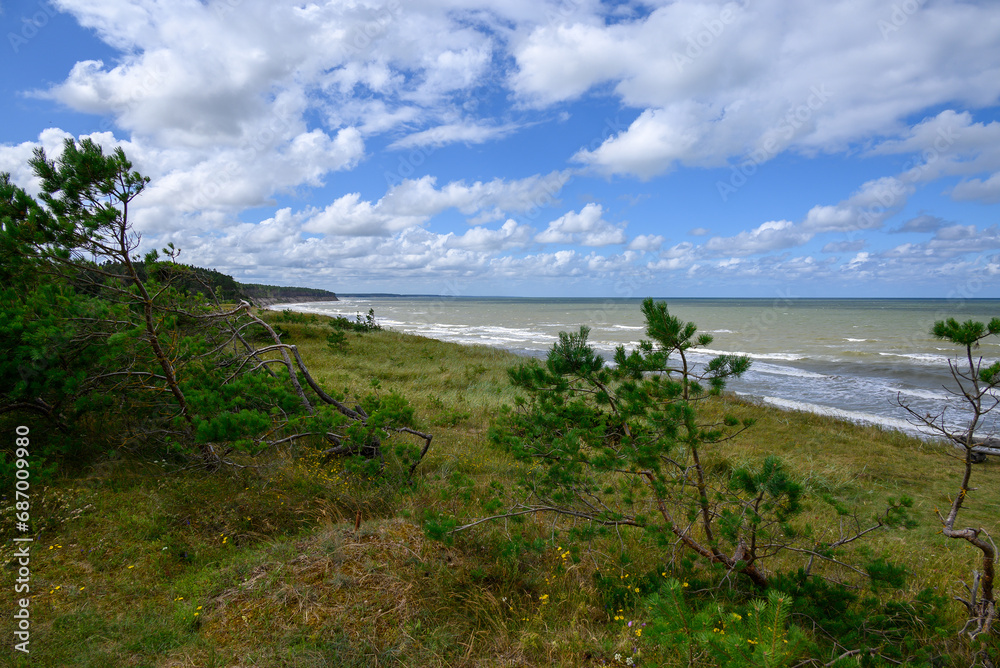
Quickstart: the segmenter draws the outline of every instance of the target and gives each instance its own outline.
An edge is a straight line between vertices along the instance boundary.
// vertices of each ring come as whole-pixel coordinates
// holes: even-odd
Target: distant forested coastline
[[[252,283],[241,283],[229,275],[213,269],[198,267],[191,265],[179,265],[186,270],[174,280],[174,287],[191,294],[196,293],[206,295],[211,291],[221,301],[234,301],[245,300],[255,306],[264,307],[281,303],[319,301],[338,301],[336,293],[326,290],[313,288],[280,286]],[[126,267],[117,263],[107,262],[99,266],[101,270],[107,272],[126,274]],[[133,262],[136,271],[143,281],[149,277],[144,261]]]
[[[287,287],[257,284],[239,284],[250,302],[257,306],[267,306],[279,303],[319,301],[338,301],[337,295],[333,292],[321,289],[297,287]]]

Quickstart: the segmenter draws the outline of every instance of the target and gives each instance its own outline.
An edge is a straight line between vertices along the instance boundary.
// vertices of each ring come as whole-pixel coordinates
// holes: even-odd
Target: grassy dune
[[[518,465],[491,447],[485,435],[491,418],[512,396],[504,371],[519,358],[490,348],[460,346],[388,331],[348,335],[348,349],[336,353],[326,346],[323,318],[314,323],[281,323],[325,386],[360,396],[373,390],[400,392],[414,404],[421,428],[435,437],[411,487],[354,478],[304,447],[262,454],[250,467],[207,473],[176,462],[128,452],[34,490],[32,515],[42,532],[32,551],[32,636],[30,662],[16,657],[13,665],[101,667],[114,666],[579,666],[616,665],[614,654],[642,657],[644,640],[628,622],[645,620],[644,595],[666,574],[688,578],[697,590],[713,577],[683,565],[683,554],[632,531],[569,544],[549,517],[483,524],[443,542],[426,537],[421,521],[442,513],[471,520],[513,497]],[[757,424],[740,438],[712,452],[710,465],[720,469],[779,453],[813,492],[835,496],[866,521],[892,497],[912,496],[915,528],[878,531],[852,548],[856,558],[883,556],[905,565],[910,574],[904,589],[882,592],[884,598],[909,596],[928,586],[950,598],[968,578],[977,556],[966,544],[942,538],[933,512],[958,491],[960,468],[948,449],[901,435],[809,414],[784,412],[725,397],[711,408],[757,418]],[[992,459],[976,468],[973,492],[960,524],[995,530],[1000,462]],[[838,518],[829,505],[812,498],[804,515],[818,540],[835,538],[850,518]],[[805,556],[790,554],[766,565],[771,570],[793,569],[805,564]],[[815,566],[828,576],[855,583],[857,575],[834,566]],[[941,641],[953,649],[955,662],[968,664],[967,650],[958,641]],[[956,632],[962,623],[962,609],[955,603],[946,609]],[[4,535],[12,535],[12,510],[3,510]],[[8,541],[1,555],[9,573],[12,548]],[[9,615],[1,627],[10,648]]]

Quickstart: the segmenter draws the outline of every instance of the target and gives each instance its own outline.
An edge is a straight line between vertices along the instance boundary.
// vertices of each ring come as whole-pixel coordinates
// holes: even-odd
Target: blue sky
[[[454,0],[318,2],[261,0],[57,0],[34,2],[0,0],[3,107],[0,126],[0,168],[30,190],[38,188],[24,164],[38,145],[55,157],[65,137],[90,136],[107,148],[120,145],[152,183],[135,208],[133,219],[147,249],[173,242],[186,262],[222,270],[242,281],[320,287],[336,291],[488,295],[639,297],[1000,297],[1000,3],[951,0],[736,1]]]

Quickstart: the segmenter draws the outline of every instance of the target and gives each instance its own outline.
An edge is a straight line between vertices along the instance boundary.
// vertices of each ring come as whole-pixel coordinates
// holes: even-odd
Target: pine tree
[[[792,548],[812,558],[834,559],[834,549],[898,518],[906,501],[895,504],[870,525],[825,546],[796,546],[793,520],[801,508],[802,486],[793,480],[778,457],[769,457],[759,464],[730,471],[709,468],[705,459],[715,445],[734,438],[754,423],[727,415],[710,419],[702,408],[706,400],[721,393],[728,379],[742,375],[751,367],[747,356],[719,355],[697,364],[699,350],[712,344],[712,336],[697,333],[697,327],[670,314],[666,303],[647,299],[641,304],[648,338],[631,351],[619,346],[610,367],[588,342],[589,328],[581,327],[578,333],[561,333],[543,365],[534,360],[510,370],[510,382],[524,393],[492,426],[491,440],[528,465],[522,481],[525,498],[501,517],[550,512],[605,528],[638,527],[654,534],[663,545],[679,544],[730,574],[741,574],[761,589],[770,584],[762,562],[780,551]]]
[[[642,305],[648,339],[629,353],[621,346],[615,351],[614,366],[610,368],[588,343],[589,330],[584,326],[575,334],[562,333],[543,364],[531,362],[510,371],[511,382],[526,393],[491,431],[491,438],[521,460],[534,464],[524,483],[528,498],[512,512],[552,512],[586,519],[606,527],[634,526],[657,532],[666,540],[669,533],[706,560],[745,575],[762,588],[768,582],[757,561],[772,546],[762,539],[778,521],[763,514],[769,508],[794,512],[799,489],[775,463],[767,471],[763,480],[748,474],[747,482],[754,479],[756,498],[711,478],[702,461],[704,449],[738,434],[751,424],[728,417],[718,423],[701,422],[698,405],[708,397],[722,391],[728,378],[739,376],[750,367],[749,357],[718,355],[701,368],[692,362],[692,353],[711,344],[711,335],[698,335],[696,326],[670,315],[665,303],[647,299]],[[728,507],[727,524],[721,531],[718,521]]]
[[[129,206],[150,180],[135,171],[120,147],[108,155],[88,138],[79,143],[67,139],[61,157],[51,161],[39,148],[30,163],[41,182],[40,203],[12,183],[8,174],[0,175],[0,243],[3,285],[0,341],[10,354],[0,364],[0,413],[39,413],[66,431],[99,421],[116,429],[118,445],[139,442],[198,455],[206,467],[219,467],[233,450],[254,453],[277,443],[309,438],[332,455],[358,456],[384,465],[383,439],[400,431],[418,435],[428,447],[432,437],[412,429],[413,412],[400,396],[376,397],[349,407],[346,398],[327,393],[314,379],[296,347],[282,341],[280,334],[244,302],[225,308],[202,274],[176,261],[180,251],[172,246],[138,256],[141,237],[132,227]],[[203,290],[191,291],[192,282],[199,282]]]
[[[982,357],[973,353],[983,339],[1000,334],[1000,318],[993,318],[988,324],[971,320],[961,323],[952,318],[934,323],[931,335],[962,347],[962,356],[948,362],[956,387],[948,390],[965,404],[964,424],[954,425],[946,408],[935,414],[915,410],[898,395],[895,402],[909,414],[912,422],[940,436],[959,450],[962,464],[962,475],[958,490],[946,514],[936,511],[946,537],[967,541],[981,553],[981,569],[973,571],[973,585],[967,586],[968,598],[958,598],[967,608],[970,620],[965,629],[971,638],[991,631],[996,614],[996,604],[994,590],[996,546],[984,527],[955,528],[959,513],[975,488],[970,486],[974,464],[982,462],[987,454],[1000,454],[996,442],[981,437],[986,416],[1000,404],[996,391],[1000,386],[1000,360],[985,366]]]

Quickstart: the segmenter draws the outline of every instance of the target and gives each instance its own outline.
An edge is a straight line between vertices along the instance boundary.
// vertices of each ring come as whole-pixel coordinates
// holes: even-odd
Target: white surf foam
[[[748,356],[754,360],[787,361],[796,361],[806,359],[806,355],[794,353],[757,353],[738,351],[727,351],[705,348],[698,348],[698,352],[714,356],[719,355],[731,355]]]
[[[944,355],[939,355],[924,353],[906,353],[880,352],[879,355],[885,357],[896,357],[901,358],[924,365],[946,366],[949,357]]]
[[[911,396],[916,398],[925,399],[936,401],[949,401],[954,397],[942,391],[938,392],[926,390],[907,388],[888,387],[888,389],[890,393],[894,394],[898,393],[907,396]]]
[[[773,375],[817,379],[830,378],[830,376],[818,373],[786,366],[763,364],[756,364],[751,367],[751,372],[763,373]]]
[[[822,405],[770,396],[759,397],[763,402],[785,410],[791,410],[814,413],[856,423],[877,425],[909,433],[915,433],[929,435],[933,433],[926,429],[917,426],[905,420],[888,417],[865,412],[840,409]]]

